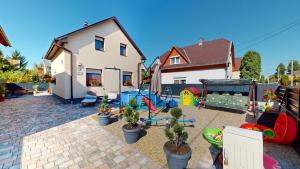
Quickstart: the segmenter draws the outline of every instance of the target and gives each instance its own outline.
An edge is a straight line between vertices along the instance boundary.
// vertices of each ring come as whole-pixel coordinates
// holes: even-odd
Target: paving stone
[[[83,168],[124,168],[131,167],[133,162],[137,163],[139,160],[144,158],[147,162],[145,162],[146,165],[150,164],[152,161],[140,154],[134,149],[129,146],[123,141],[114,136],[103,127],[99,126],[98,122],[92,119],[91,115],[97,112],[97,106],[83,108],[78,104],[73,105],[67,104],[63,104],[58,100],[50,96],[42,96],[38,97],[30,96],[23,96],[20,98],[13,98],[0,103],[0,159],[0,169],[4,168],[32,168],[37,169],[68,168],[72,169]],[[45,109],[45,107],[51,107],[51,109]]]

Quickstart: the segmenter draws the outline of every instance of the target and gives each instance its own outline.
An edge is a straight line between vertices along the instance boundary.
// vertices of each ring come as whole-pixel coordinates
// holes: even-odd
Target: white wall
[[[57,56],[51,63],[51,75],[56,77],[56,84],[51,85],[53,93],[65,99],[70,98],[70,68],[68,62],[69,62],[68,55],[65,51],[60,51],[60,52]]]
[[[199,79],[223,79],[226,77],[226,73],[225,69],[208,69],[210,70],[206,70],[188,71],[178,72],[162,73],[162,84],[172,84],[174,83],[174,79],[183,79],[183,76],[186,80],[186,83],[189,84],[200,84]]]
[[[108,67],[115,67],[119,68],[123,71],[133,72],[133,87],[122,86],[122,91],[127,90],[131,90],[138,87],[138,63],[141,62],[141,57],[137,51],[129,41],[127,38],[115,23],[114,21],[109,21],[97,26],[91,27],[79,33],[71,35],[68,39],[68,43],[64,46],[73,52],[73,84],[74,98],[82,98],[86,93],[86,91],[90,90],[96,92],[99,97],[109,92],[118,92],[119,76],[118,71],[106,70],[103,68]],[[86,68],[98,69],[102,69],[102,81],[103,85],[100,87],[86,87]],[[95,50],[95,35],[105,38],[105,47],[104,52],[102,51]],[[127,44],[127,56],[120,56],[120,43]],[[83,64],[84,70],[82,75],[77,74],[77,68],[79,63]]]

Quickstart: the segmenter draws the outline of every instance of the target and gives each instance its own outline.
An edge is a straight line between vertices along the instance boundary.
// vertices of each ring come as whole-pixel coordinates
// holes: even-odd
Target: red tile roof
[[[228,40],[224,39],[217,39],[211,41],[203,42],[201,45],[197,44],[184,47],[180,48],[177,47],[180,51],[189,61],[189,63],[182,64],[166,65],[163,66],[162,69],[173,69],[187,67],[205,66],[212,65],[222,64],[227,63],[228,56],[231,49],[232,42]],[[166,59],[168,59],[168,58],[170,51],[166,51],[160,58],[162,63],[165,63]]]
[[[0,27],[0,43],[5,46],[11,46],[11,45],[6,35],[5,34],[5,33],[1,26]]]
[[[242,57],[238,57],[240,58],[235,58],[235,63],[233,69],[233,71],[239,71],[240,70],[241,60],[242,62]]]

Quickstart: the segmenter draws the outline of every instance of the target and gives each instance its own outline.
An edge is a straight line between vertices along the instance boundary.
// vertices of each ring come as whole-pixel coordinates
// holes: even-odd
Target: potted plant
[[[192,151],[188,144],[187,145],[186,141],[188,137],[188,132],[184,131],[184,127],[183,125],[178,123],[178,121],[182,115],[182,110],[179,108],[173,108],[171,111],[172,118],[170,122],[170,128],[165,129],[165,135],[170,140],[166,142],[163,147],[164,151],[166,155],[168,166],[171,169],[182,169],[187,167],[188,162],[191,157],[192,153]]]
[[[137,123],[139,119],[139,113],[136,111],[137,105],[136,101],[133,99],[132,98],[129,102],[129,106],[125,108],[124,115],[125,119],[127,122],[127,124],[123,125],[122,129],[123,129],[125,139],[128,144],[131,144],[136,142],[139,138],[140,134],[141,126]]]
[[[111,113],[109,111],[109,107],[110,109],[108,102],[108,96],[106,95],[104,95],[101,103],[99,107],[99,114],[98,112],[99,117],[99,121],[100,125],[104,126],[109,124],[110,120]]]
[[[271,111],[270,110],[272,106],[271,101],[274,101],[275,102],[278,98],[275,92],[275,91],[272,90],[272,89],[268,89],[264,91],[263,99],[267,100],[267,104],[266,102],[264,113],[265,112]]]

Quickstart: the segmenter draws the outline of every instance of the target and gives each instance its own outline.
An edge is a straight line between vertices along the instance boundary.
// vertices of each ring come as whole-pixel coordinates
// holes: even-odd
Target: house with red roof
[[[235,64],[233,68],[232,77],[232,79],[240,79],[240,69],[242,58],[243,57],[237,57],[239,58],[235,58]]]
[[[183,47],[178,47],[174,46],[168,51],[162,54],[160,58],[162,65],[161,69],[162,75],[162,84],[200,84],[199,79],[232,79],[233,73],[233,67],[235,66],[234,47],[233,42],[229,40],[221,38],[223,39],[218,39],[209,41],[205,41],[202,39],[196,44],[191,45]]]

